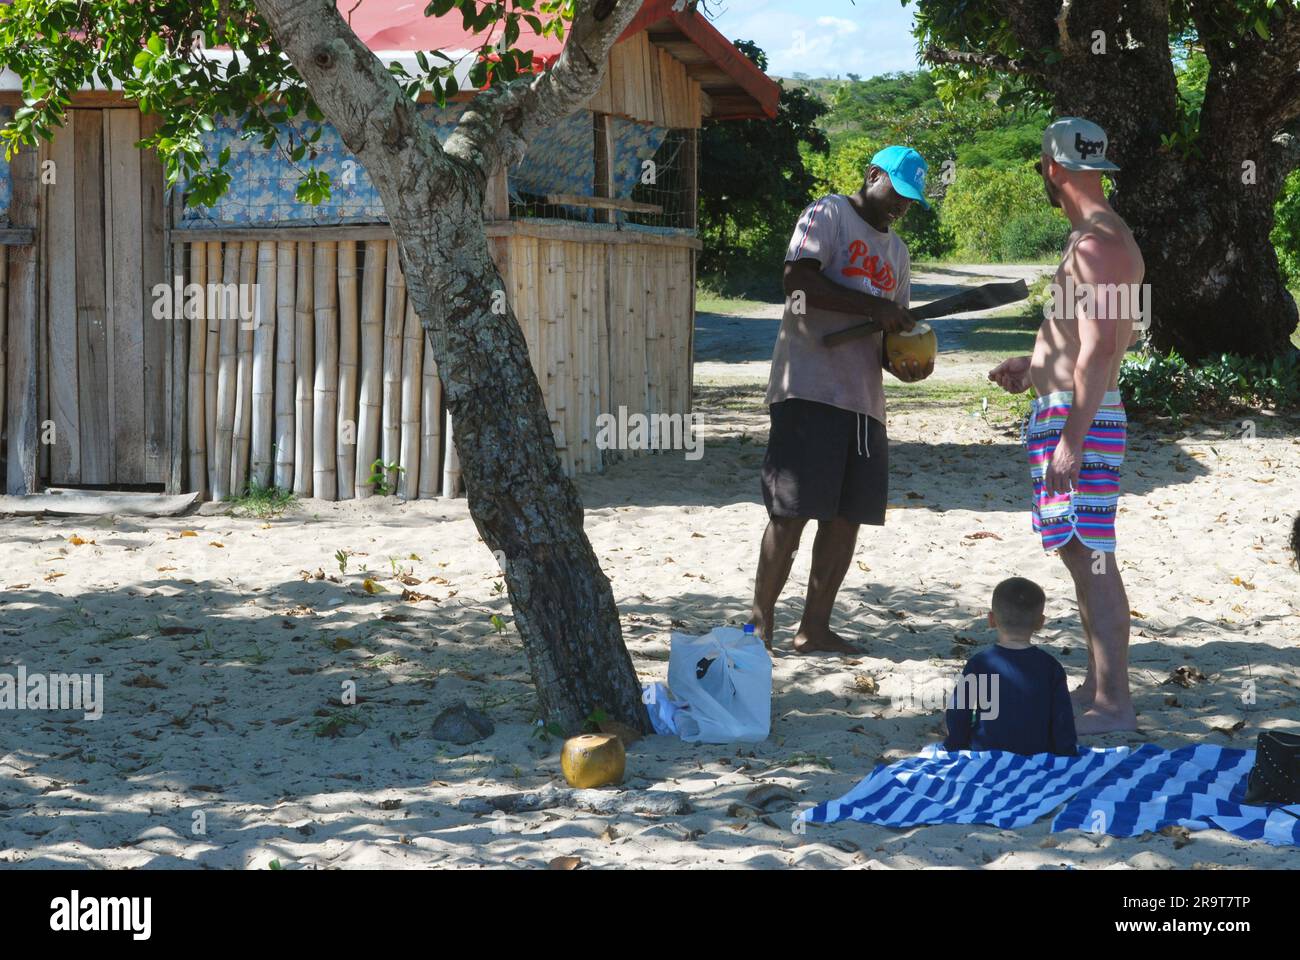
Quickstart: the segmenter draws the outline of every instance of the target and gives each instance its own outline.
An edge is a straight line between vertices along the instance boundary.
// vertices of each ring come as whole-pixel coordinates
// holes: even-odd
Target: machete
[[[959,313],[1007,305],[1028,298],[1028,289],[1024,279],[1010,282],[995,282],[972,287],[961,292],[908,310],[909,316],[918,321]],[[880,331],[880,324],[876,321],[868,321],[825,335],[822,340],[826,346],[831,347]]]

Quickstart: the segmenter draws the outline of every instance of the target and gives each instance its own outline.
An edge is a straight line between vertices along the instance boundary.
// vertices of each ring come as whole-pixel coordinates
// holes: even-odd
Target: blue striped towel
[[[893,827],[946,823],[985,823],[1008,828],[1027,826],[1095,782],[1128,757],[1130,748],[1082,749],[1076,758],[1043,754],[1028,756],[1002,751],[944,751],[940,745],[930,744],[918,756],[887,765],[879,765],[846,795],[803,812],[802,819],[816,824],[851,819]]]
[[[1266,807],[1242,803],[1247,778],[1255,759],[1255,751],[1203,745],[1185,747],[1169,751],[1147,743],[1084,792],[1075,794],[1051,825],[1053,833],[1075,828],[1127,838],[1175,824],[1193,830],[1219,828],[1245,840],[1261,840],[1274,845],[1300,845],[1300,805]]]
[[[876,768],[843,797],[801,812],[801,819],[813,823],[830,823],[849,819],[898,828],[941,823],[983,823],[1006,828],[1024,827],[1065,803],[1052,825],[1052,832],[1079,829],[1130,837],[1176,824],[1195,830],[1220,828],[1244,839],[1260,839],[1273,844],[1300,844],[1300,819],[1281,808],[1244,805],[1241,801],[1247,775],[1254,762],[1254,751],[1204,745],[1168,750],[1149,744],[1137,748],[1082,748],[1074,758],[1044,754],[1024,756],[1002,751],[944,751],[940,745],[929,745],[916,757]],[[1289,808],[1300,815],[1300,805]]]

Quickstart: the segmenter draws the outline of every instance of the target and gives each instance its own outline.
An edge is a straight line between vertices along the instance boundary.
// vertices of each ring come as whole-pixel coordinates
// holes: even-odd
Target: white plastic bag
[[[724,743],[734,741],[762,741],[770,732],[771,692],[771,660],[760,638],[732,627],[718,627],[702,638],[672,633],[668,683],[674,697],[688,704],[675,718],[678,735],[686,742]]]

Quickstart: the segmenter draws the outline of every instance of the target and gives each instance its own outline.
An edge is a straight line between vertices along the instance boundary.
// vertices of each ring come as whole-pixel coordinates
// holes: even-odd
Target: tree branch
[[[405,189],[440,192],[451,167],[430,127],[417,115],[415,103],[406,97],[395,79],[341,17],[334,0],[253,0],[278,43],[307,84],[318,106],[326,114],[349,149],[369,169],[378,151],[384,151],[388,163],[396,162],[401,168]]]
[[[952,64],[981,67],[1003,73],[1016,74],[1042,74],[1042,68],[1025,60],[1013,59],[1000,54],[987,54],[975,52],[950,50],[931,45],[924,50],[923,59],[932,64]]]
[[[1188,5],[1212,67],[1201,113],[1202,140],[1231,155],[1270,144],[1277,132],[1300,118],[1300,79],[1296,65],[1300,60],[1300,13],[1293,7],[1283,8],[1283,16],[1270,18],[1270,37],[1266,41],[1252,32],[1241,31],[1240,25],[1217,19],[1218,9],[1196,0]]]
[[[499,166],[509,167],[521,160],[535,136],[585,104],[596,93],[607,69],[610,49],[642,6],[642,0],[587,0],[579,3],[564,49],[554,66],[535,78],[521,78],[501,87],[483,91],[474,98],[444,147],[447,154],[478,169],[485,179]]]

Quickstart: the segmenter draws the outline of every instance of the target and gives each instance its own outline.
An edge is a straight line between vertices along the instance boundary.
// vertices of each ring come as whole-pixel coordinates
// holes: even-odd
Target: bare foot
[[[1069,693],[1074,713],[1078,714],[1091,708],[1095,697],[1095,685],[1086,681]]]
[[[1081,713],[1075,720],[1076,734],[1082,736],[1124,731],[1134,731],[1138,729],[1136,715],[1131,706],[1121,710],[1105,710],[1093,705]]]
[[[802,627],[794,639],[795,652],[799,654],[806,654],[820,652],[853,655],[861,655],[863,651],[828,629],[813,631]]]

